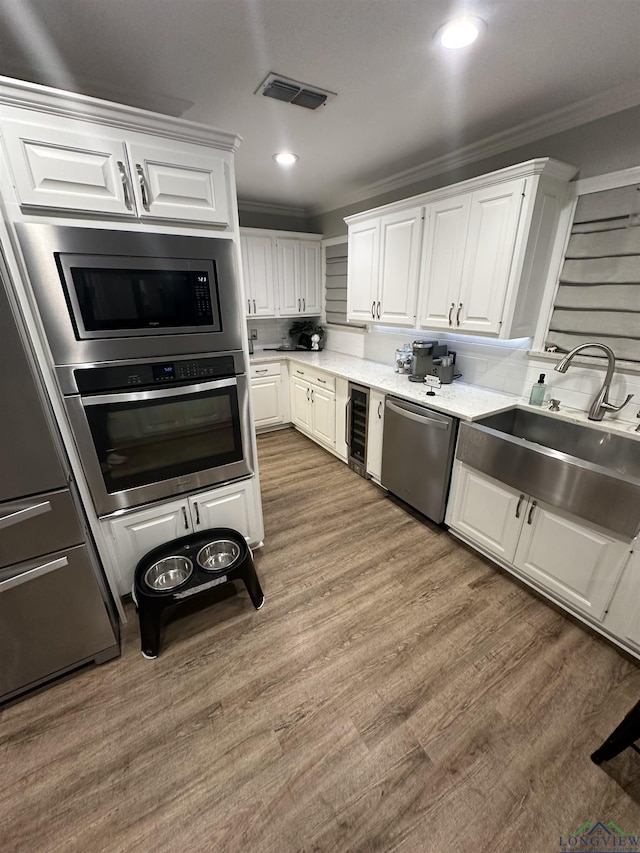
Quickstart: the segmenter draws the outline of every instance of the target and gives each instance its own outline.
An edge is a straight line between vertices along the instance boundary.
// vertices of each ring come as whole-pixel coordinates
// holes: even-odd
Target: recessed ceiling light
[[[290,166],[296,163],[299,159],[298,155],[290,152],[280,152],[273,155],[273,159],[280,165],[285,166]]]
[[[480,18],[469,16],[464,16],[448,22],[441,27],[437,32],[435,37],[445,48],[454,49],[459,49],[472,44],[485,29],[486,25]]]

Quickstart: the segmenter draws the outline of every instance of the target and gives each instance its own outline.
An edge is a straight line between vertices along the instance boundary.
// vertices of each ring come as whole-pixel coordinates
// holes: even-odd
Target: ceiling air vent
[[[260,85],[255,93],[271,98],[303,107],[307,109],[314,110],[322,106],[329,100],[336,97],[336,93],[331,92],[299,82],[290,79],[271,72]]]

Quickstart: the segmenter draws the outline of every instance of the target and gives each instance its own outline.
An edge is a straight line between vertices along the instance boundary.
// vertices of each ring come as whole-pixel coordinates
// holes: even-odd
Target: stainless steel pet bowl
[[[193,563],[189,558],[181,556],[169,556],[155,563],[147,569],[144,575],[144,583],[150,588],[157,591],[169,591],[181,585],[187,581],[193,572]]]
[[[236,542],[226,539],[221,539],[209,543],[199,550],[196,558],[198,565],[207,571],[221,571],[226,570],[232,566],[238,559],[240,555],[240,547]]]

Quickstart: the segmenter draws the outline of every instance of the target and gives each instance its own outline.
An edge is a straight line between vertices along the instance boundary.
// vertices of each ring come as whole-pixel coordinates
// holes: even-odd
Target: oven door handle
[[[197,383],[175,388],[165,387],[151,390],[134,392],[118,392],[111,394],[104,394],[81,397],[83,406],[94,405],[102,405],[133,402],[142,402],[152,400],[192,395],[197,393],[224,388],[237,386],[237,377],[231,377],[224,379]]]

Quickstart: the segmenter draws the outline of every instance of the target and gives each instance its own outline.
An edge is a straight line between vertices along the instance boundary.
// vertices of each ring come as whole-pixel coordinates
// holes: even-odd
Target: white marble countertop
[[[634,432],[639,421],[606,416],[602,422],[588,421],[587,412],[562,406],[560,412],[550,412],[547,404],[541,407],[529,405],[527,397],[510,394],[467,383],[460,379],[435,390],[435,396],[426,396],[427,386],[423,384],[411,383],[406,375],[396,373],[393,366],[327,350],[314,352],[300,350],[290,351],[265,351],[256,348],[255,352],[250,358],[250,365],[286,360],[317,368],[385,393],[390,393],[407,400],[417,402],[435,410],[469,421],[497,413],[516,406],[561,419],[609,432],[623,433],[640,441],[640,433]]]

